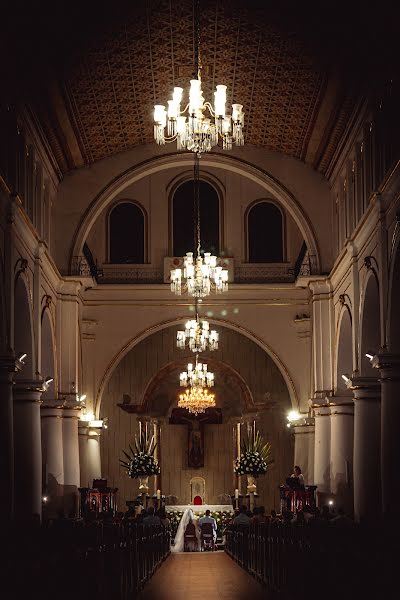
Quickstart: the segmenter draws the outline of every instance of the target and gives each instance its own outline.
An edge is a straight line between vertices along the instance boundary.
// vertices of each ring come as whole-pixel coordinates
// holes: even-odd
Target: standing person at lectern
[[[289,487],[293,489],[304,489],[305,482],[304,481],[304,477],[301,470],[300,466],[296,465],[295,467],[294,465],[294,471],[291,476],[287,478],[286,482]]]

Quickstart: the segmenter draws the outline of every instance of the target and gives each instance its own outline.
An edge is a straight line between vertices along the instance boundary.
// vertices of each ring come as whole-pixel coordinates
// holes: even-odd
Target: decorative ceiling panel
[[[64,97],[73,129],[81,151],[84,163],[88,164],[141,144],[153,142],[153,104],[166,104],[174,85],[180,85],[187,91],[193,63],[193,4],[191,0],[176,2],[161,0],[142,4],[118,27],[96,39],[89,48],[67,71],[62,84]],[[203,70],[203,86],[205,98],[212,100],[216,83],[225,83],[228,87],[228,105],[235,101],[244,105],[246,142],[304,160],[310,138],[326,88],[326,75],[315,58],[309,55],[302,39],[294,33],[283,33],[269,24],[267,12],[251,13],[244,8],[232,9],[229,2],[221,1],[214,3],[206,3],[202,10],[201,25],[201,46]]]

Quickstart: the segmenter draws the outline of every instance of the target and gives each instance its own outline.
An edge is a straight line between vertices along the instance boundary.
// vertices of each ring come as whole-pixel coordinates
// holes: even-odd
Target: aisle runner
[[[201,553],[183,553],[171,555],[145,587],[141,600],[259,600],[265,597],[265,593],[252,577],[223,552],[205,552]]]

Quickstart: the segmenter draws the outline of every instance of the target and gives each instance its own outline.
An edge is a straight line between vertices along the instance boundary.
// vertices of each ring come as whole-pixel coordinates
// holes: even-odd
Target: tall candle
[[[157,489],[156,496],[157,494],[157,500],[159,500],[161,495],[161,493],[160,489]]]
[[[239,497],[239,489],[235,489],[235,499],[238,499]]]

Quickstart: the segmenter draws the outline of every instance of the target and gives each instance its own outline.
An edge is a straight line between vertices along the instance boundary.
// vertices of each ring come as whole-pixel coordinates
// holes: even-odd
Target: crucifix
[[[204,426],[207,424],[222,424],[222,414],[221,409],[215,408],[208,408],[204,414],[200,414],[196,416],[191,414],[185,408],[173,408],[169,422],[171,424],[188,425],[188,467],[195,468],[199,468],[204,467]]]

